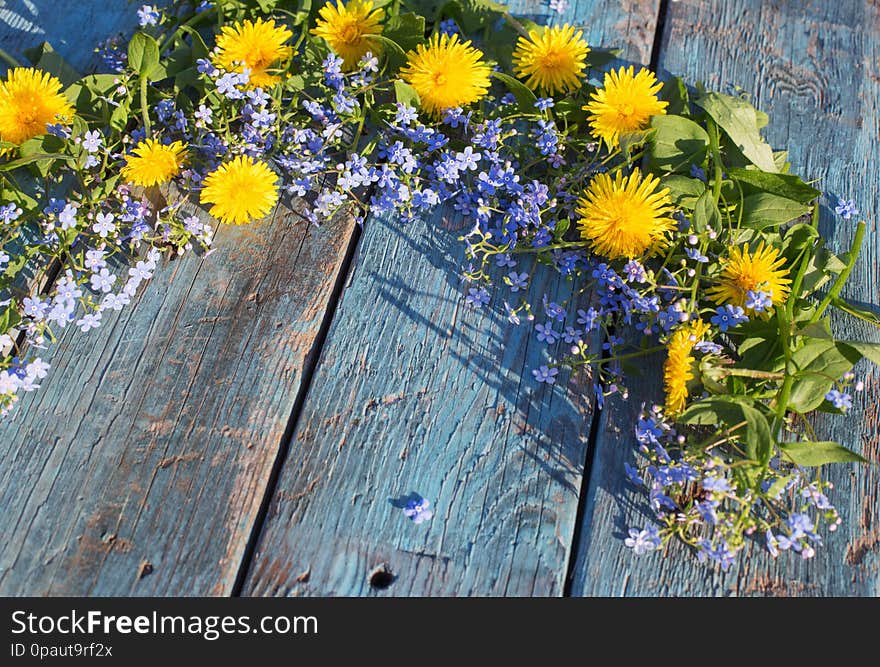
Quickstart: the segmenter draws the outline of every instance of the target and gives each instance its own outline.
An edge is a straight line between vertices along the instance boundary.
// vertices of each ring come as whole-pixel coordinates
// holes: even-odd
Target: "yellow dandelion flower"
[[[789,269],[784,268],[785,259],[779,256],[779,250],[771,246],[765,246],[762,240],[754,252],[750,252],[748,243],[743,248],[733,247],[729,250],[727,258],[722,260],[723,267],[718,284],[708,290],[708,296],[719,304],[730,304],[743,307],[749,316],[755,315],[755,310],[745,307],[748,291],[762,291],[768,294],[774,307],[784,303],[790,289]],[[770,313],[766,310],[759,314],[763,317],[769,317]]]
[[[310,32],[315,36],[323,38],[337,55],[343,59],[343,69],[348,70],[354,69],[362,57],[368,52],[378,55],[381,51],[381,42],[369,37],[383,33],[381,23],[384,18],[384,9],[375,9],[373,0],[352,0],[347,4],[337,0],[336,4],[329,2],[320,9],[315,28]]]
[[[256,161],[248,156],[239,156],[221,165],[205,178],[200,200],[202,204],[213,204],[209,211],[212,216],[225,223],[236,224],[246,224],[265,217],[271,212],[278,200],[277,175],[263,162]]]
[[[292,48],[284,43],[292,37],[292,32],[282,25],[276,25],[274,20],[257,19],[257,21],[246,20],[230,26],[224,26],[216,42],[217,48],[213,57],[213,64],[228,71],[241,72],[244,67],[250,70],[248,88],[269,87],[280,81],[280,77],[269,72],[271,68],[291,56]]]
[[[648,173],[643,179],[637,167],[628,177],[618,172],[614,178],[607,174],[599,174],[594,177],[584,196],[578,202],[578,224],[581,236],[596,253],[610,259],[637,257],[658,250],[668,243],[667,233],[675,227],[675,221],[668,215],[673,211],[668,188],[658,190],[659,180]]]
[[[167,182],[180,173],[181,168],[185,161],[186,146],[178,140],[165,146],[152,138],[138,143],[131,155],[127,157],[125,165],[120,172],[122,177],[126,182],[145,187],[149,187]]]
[[[62,85],[60,81],[49,74],[36,69],[19,67],[9,70],[6,80],[0,80],[0,140],[18,144],[34,137],[46,134],[46,126],[51,123],[66,122],[73,116],[74,111],[68,99],[61,93]]]
[[[681,413],[685,408],[688,396],[688,384],[694,377],[693,367],[694,359],[692,352],[696,344],[701,340],[710,327],[701,320],[693,320],[675,330],[670,337],[667,346],[667,359],[664,365],[664,385],[666,397],[665,405],[668,416],[674,417]]]
[[[658,100],[657,95],[662,87],[652,71],[644,69],[635,74],[633,66],[605,74],[603,87],[592,94],[590,102],[582,108],[590,113],[589,120],[593,133],[611,147],[617,147],[620,135],[648,128],[651,116],[665,113],[668,102]]]
[[[590,51],[581,31],[576,31],[572,25],[565,25],[548,27],[540,31],[530,30],[528,38],[520,37],[513,53],[513,62],[516,75],[523,79],[529,88],[552,94],[562,92],[570,92],[580,87],[585,67],[585,57]]]
[[[484,97],[490,85],[490,68],[483,59],[483,53],[471,46],[471,41],[460,42],[458,35],[439,35],[434,33],[427,46],[421,43],[415,51],[407,53],[407,64],[401,71],[401,75],[419,94],[422,108],[431,113],[436,114],[446,109],[468,105]]]

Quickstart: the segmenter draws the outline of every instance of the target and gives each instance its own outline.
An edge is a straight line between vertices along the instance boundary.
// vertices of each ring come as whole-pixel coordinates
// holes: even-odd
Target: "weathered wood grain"
[[[61,3],[57,0],[0,0],[0,46],[23,64],[30,65],[22,53],[27,49],[35,47],[46,40],[72,66],[84,74],[92,70],[98,61],[94,50],[98,43],[111,36],[121,33],[131,33],[137,26],[136,5],[126,1]],[[0,69],[6,70],[6,63],[1,63]]]
[[[45,356],[54,366],[42,389],[21,401],[11,422],[0,425],[0,530],[5,536],[0,552],[0,592],[7,595],[193,595],[230,593],[317,335],[353,233],[353,220],[341,218],[320,229],[310,228],[297,213],[280,207],[269,222],[242,228],[222,227],[215,235],[215,252],[207,259],[191,256],[163,263],[143,293],[120,314],[105,313],[103,328],[85,335],[69,327]],[[1,25],[5,48],[15,53],[46,39],[76,66],[86,69],[97,40],[137,25],[131,3],[88,3],[59,13],[57,3],[37,2],[34,23],[40,29],[18,30],[7,42],[6,33],[27,24]],[[31,3],[12,3],[17,13],[29,10]]]
[[[880,121],[880,79],[875,68],[880,58],[880,4],[863,0],[786,2],[757,0],[684,0],[670,4],[659,64],[662,70],[724,90],[736,85],[753,92],[756,105],[772,116],[766,134],[773,145],[790,149],[794,172],[819,180],[821,189],[857,201],[870,227],[864,250],[845,295],[864,304],[880,305],[879,244],[876,213],[880,208],[877,175],[880,171],[880,157],[876,148]],[[877,465],[880,460],[880,375],[875,367],[859,366],[868,390],[856,396],[853,412],[847,417],[817,419],[817,429],[823,438],[836,439],[863,453],[872,465],[836,465],[828,470],[837,487],[833,495],[846,522],[810,562],[789,554],[774,562],[758,544],[725,574],[700,564],[680,546],[636,559],[622,544],[626,528],[651,521],[646,506],[632,503],[634,497],[623,481],[622,464],[633,459],[634,448],[631,427],[641,401],[655,401],[662,395],[658,384],[642,382],[626,404],[613,400],[602,416],[573,584],[573,594],[587,595],[877,595],[880,588],[880,486]],[[855,225],[833,214],[834,197],[822,208],[821,231],[839,251],[848,248]],[[878,333],[851,319],[837,319],[840,337],[880,340]]]
[[[529,372],[547,357],[531,326],[510,327],[502,310],[502,298],[509,298],[505,287],[497,290],[490,309],[478,312],[465,306],[458,272],[463,260],[462,244],[456,240],[456,221],[436,218],[407,225],[384,219],[369,219],[349,284],[344,292],[296,431],[243,592],[249,595],[556,595],[563,594],[594,402],[587,383],[538,385]],[[586,27],[590,43],[625,46],[628,57],[646,57],[656,11],[655,2],[578,2],[566,18]],[[562,301],[570,290],[554,271],[538,271],[530,293],[532,303],[540,303],[542,293]],[[412,492],[432,501],[433,520],[416,526],[399,509]],[[528,15],[549,14],[546,9],[515,8]]]
[[[318,229],[307,225],[299,215],[281,207],[270,222],[243,227],[221,227],[215,237],[215,252],[204,260],[193,255],[163,263],[142,294],[120,314],[105,313],[103,328],[85,335],[69,327],[51,352],[52,373],[40,391],[26,397],[18,407],[13,421],[0,426],[0,529],[5,537],[0,550],[0,592],[7,595],[202,595],[230,593],[303,377],[303,373],[351,237],[353,222],[345,217]]]

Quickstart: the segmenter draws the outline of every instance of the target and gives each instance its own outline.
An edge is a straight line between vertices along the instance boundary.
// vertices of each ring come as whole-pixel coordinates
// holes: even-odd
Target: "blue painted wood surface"
[[[773,146],[789,149],[794,172],[818,180],[823,191],[857,201],[869,226],[863,252],[844,295],[877,311],[880,298],[878,267],[880,243],[875,212],[880,210],[878,132],[880,125],[880,80],[876,75],[880,56],[880,4],[858,0],[788,2],[756,0],[732,2],[685,0],[670,4],[660,54],[660,69],[718,89],[728,89],[735,84],[754,93],[753,103],[770,114],[771,122],[764,132]],[[853,409],[847,417],[818,416],[814,423],[822,438],[835,439],[863,453],[870,465],[837,464],[826,469],[837,487],[832,496],[846,522],[808,562],[787,553],[775,561],[755,542],[725,575],[699,563],[681,546],[636,559],[621,541],[628,526],[644,526],[651,515],[643,503],[635,505],[622,475],[623,463],[634,459],[632,426],[641,401],[655,401],[662,395],[658,383],[641,382],[627,404],[614,400],[604,412],[590,482],[572,593],[588,595],[879,595],[880,587],[880,482],[877,465],[880,461],[880,377],[876,368],[864,362],[856,368],[866,382],[866,391],[856,395]],[[848,250],[856,221],[845,221],[833,213],[835,197],[823,201],[820,230],[835,251]],[[834,322],[840,338],[880,341],[878,332],[846,315]],[[657,378],[660,360],[656,360],[651,376]]]
[[[383,219],[368,219],[350,281],[339,306],[289,452],[244,592],[255,595],[561,595],[565,585],[592,416],[593,399],[589,381],[540,386],[530,372],[546,359],[547,350],[529,323],[511,328],[501,305],[509,290],[498,288],[491,310],[476,311],[465,306],[458,272],[464,261],[463,244],[456,240],[463,224],[437,217],[408,225]],[[624,47],[626,57],[646,59],[658,4],[650,1],[633,3],[583,2],[575,3],[566,19],[585,26],[588,42]],[[539,305],[543,294],[560,303],[570,296],[570,288],[554,271],[538,269],[528,298]],[[406,519],[399,507],[414,492],[432,501],[435,519],[417,526]],[[538,11],[522,6],[513,8],[531,15]]]
[[[0,427],[0,593],[18,594],[229,594],[242,571],[245,595],[560,595],[570,569],[574,594],[878,594],[878,466],[837,466],[834,474],[845,525],[812,564],[750,556],[724,577],[679,549],[637,560],[621,544],[622,529],[647,519],[621,483],[621,466],[634,452],[630,430],[636,403],[659,396],[658,387],[640,385],[628,404],[614,403],[602,414],[594,452],[589,451],[594,402],[585,377],[551,387],[534,384],[529,372],[545,354],[529,326],[511,330],[498,310],[479,313],[465,307],[456,273],[462,260],[456,220],[435,218],[407,225],[386,219],[369,220],[337,309],[332,289],[343,268],[353,224],[345,218],[319,230],[308,229],[283,208],[265,226],[219,229],[212,257],[167,261],[134,304],[86,336],[68,328],[52,354],[53,372],[41,391],[24,399],[13,422]],[[735,83],[755,92],[757,105],[771,113],[770,140],[791,150],[796,172],[823,178],[823,188],[857,200],[864,212],[878,211],[877,151],[880,8],[867,0],[789,2],[688,0],[668,3],[659,65],[668,71],[724,89]],[[0,40],[14,55],[46,39],[81,70],[88,70],[94,41],[134,26],[134,6],[126,2],[82,3],[63,13],[56,2],[0,0]],[[658,18],[659,0],[572,0],[565,18],[532,1],[513,4],[520,14],[583,24],[592,44],[624,47],[624,58],[647,64]],[[878,459],[878,374],[872,369],[851,417],[822,421],[818,429]],[[878,304],[878,233],[872,215],[869,241],[847,296],[867,304]],[[399,507],[413,491],[432,500],[435,518],[418,526],[405,519]],[[565,298],[570,287],[547,271],[534,282],[532,300]],[[853,230],[825,211],[821,231],[842,249]],[[301,396],[319,349],[321,323],[336,315],[309,391]],[[587,500],[578,543],[574,543],[579,497]],[[876,333],[841,319],[853,336],[877,338]],[[275,487],[272,466],[284,454],[282,471]],[[263,528],[251,561],[247,541]],[[268,499],[267,521],[259,524],[263,499]],[[583,478],[585,460],[592,463],[590,479]]]

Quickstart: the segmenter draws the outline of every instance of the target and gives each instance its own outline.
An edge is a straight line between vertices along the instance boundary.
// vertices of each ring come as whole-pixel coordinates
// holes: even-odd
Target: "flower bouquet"
[[[286,198],[302,200],[306,224],[319,224],[341,210],[412,220],[442,206],[467,222],[463,298],[470,307],[503,309],[511,326],[533,326],[539,343],[565,342],[566,354],[532,370],[532,382],[552,384],[568,370],[589,368],[599,405],[611,394],[627,394],[627,375],[640,357],[661,353],[664,361],[656,399],[632,428],[642,464],[621,471],[649,499],[657,524],[631,529],[625,543],[640,555],[676,538],[692,546],[697,557],[728,567],[752,536],[774,555],[787,550],[809,559],[821,542],[820,525],[833,531],[840,522],[819,472],[824,464],[861,460],[858,454],[813,432],[810,412],[845,413],[861,384],[851,371],[862,357],[880,363],[880,344],[835,339],[830,322],[831,308],[878,325],[875,315],[844,300],[840,293],[855,264],[866,226],[858,222],[851,251],[840,256],[827,250],[818,231],[820,189],[790,172],[785,151],[773,151],[760,134],[769,119],[742,95],[726,95],[657,76],[588,44],[576,25],[538,26],[490,0],[348,0],[226,0],[139,8],[139,29],[129,41],[111,37],[98,48],[107,72],[73,78],[61,59],[45,47],[32,55],[33,67],[12,63],[0,87],[0,409],[8,414],[21,393],[36,390],[49,371],[39,352],[66,325],[86,331],[101,325],[102,312],[124,308],[166,255],[209,250],[215,224],[255,224]],[[524,299],[536,266],[552,266],[571,282],[573,297],[563,302]],[[848,220],[858,214],[853,202],[839,202],[837,214]],[[487,286],[500,285],[506,297],[493,304]],[[424,520],[427,505],[409,513]]]

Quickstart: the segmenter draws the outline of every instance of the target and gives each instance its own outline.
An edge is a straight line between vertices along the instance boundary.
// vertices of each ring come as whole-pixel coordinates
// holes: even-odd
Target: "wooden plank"
[[[508,326],[501,304],[508,290],[499,288],[490,311],[474,311],[464,305],[458,272],[463,262],[462,244],[456,240],[461,223],[437,218],[407,224],[385,219],[368,220],[349,286],[345,290],[302,413],[243,592],[249,595],[559,595],[563,593],[594,401],[586,383],[553,387],[535,384],[530,373],[546,355],[531,326]],[[586,26],[590,43],[623,44],[630,57],[638,58],[651,51],[642,38],[651,32],[657,4],[643,2],[580,2],[568,19]],[[562,300],[570,292],[555,272],[539,270],[530,293],[532,303],[540,303],[542,293]],[[416,526],[399,509],[412,492],[431,500],[434,519]],[[519,11],[548,14],[546,7],[520,6]],[[621,30],[637,20],[645,32]]]
[[[880,304],[878,261],[880,250],[876,213],[880,208],[877,176],[880,160],[876,149],[880,93],[876,64],[880,58],[880,4],[863,0],[789,2],[754,0],[684,0],[670,4],[659,65],[664,70],[721,90],[736,85],[755,93],[754,102],[772,117],[766,133],[772,145],[790,148],[794,172],[820,180],[820,188],[842,197],[856,199],[870,225],[864,251],[844,295],[864,304]],[[837,439],[863,453],[873,465],[836,465],[829,470],[836,487],[833,498],[846,522],[808,562],[789,555],[774,562],[757,543],[725,574],[697,563],[692,554],[679,547],[637,558],[621,543],[627,527],[643,525],[651,519],[642,502],[634,506],[632,493],[623,482],[623,462],[632,462],[635,446],[631,428],[641,401],[655,401],[662,396],[658,383],[640,384],[627,403],[613,401],[603,416],[593,465],[572,592],[581,595],[876,595],[880,592],[880,482],[877,465],[880,460],[880,373],[866,364],[858,367],[868,389],[856,396],[850,416],[817,419],[817,430],[824,438]],[[821,231],[839,251],[849,247],[855,224],[833,214],[834,197],[822,208]],[[841,337],[880,340],[878,333],[850,319],[838,318],[837,330]]]
[[[241,227],[221,227],[215,236],[215,253],[204,260],[194,255],[162,263],[143,293],[120,313],[105,313],[103,327],[86,335],[68,327],[52,351],[52,373],[40,390],[23,399],[12,422],[0,425],[0,525],[0,593],[7,595],[202,595],[230,593],[308,361],[353,231],[353,220],[344,217],[319,228],[309,226],[300,216],[282,207],[270,222]]]
[[[131,33],[137,26],[136,6],[126,1],[61,3],[57,0],[5,0],[0,6],[0,46],[26,66],[30,64],[23,55],[24,50],[35,47],[46,40],[71,65],[82,73],[89,73],[99,62],[94,50],[100,41],[119,33]],[[0,67],[7,68],[5,62]]]

